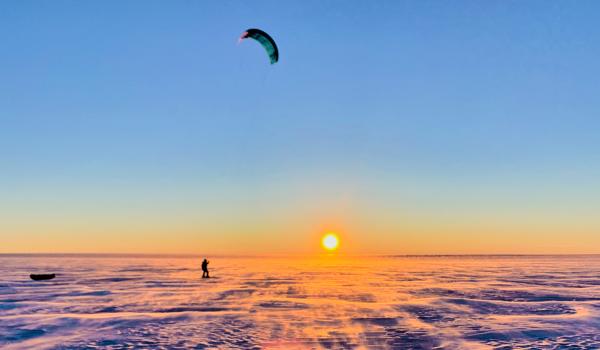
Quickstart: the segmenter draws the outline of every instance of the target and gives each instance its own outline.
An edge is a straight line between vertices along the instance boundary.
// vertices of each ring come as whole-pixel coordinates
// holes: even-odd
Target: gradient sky
[[[0,252],[265,253],[318,252],[321,233],[332,230],[340,234],[343,251],[357,253],[600,253],[600,48],[599,3],[594,1],[270,1],[15,1],[0,2]],[[237,37],[248,27],[259,27],[272,35],[280,47],[280,62],[271,66],[261,46],[248,40],[237,45]]]

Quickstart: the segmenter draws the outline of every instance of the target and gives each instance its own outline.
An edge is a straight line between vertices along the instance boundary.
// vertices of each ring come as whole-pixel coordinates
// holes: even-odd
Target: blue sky
[[[129,1],[75,2],[6,1],[0,4],[0,202],[6,235],[17,235],[30,242],[40,230],[30,222],[40,222],[50,236],[81,240],[76,249],[89,250],[89,242],[102,233],[82,233],[90,226],[137,232],[135,238],[149,228],[138,223],[147,220],[165,229],[177,221],[188,235],[207,231],[219,233],[223,240],[213,242],[221,250],[238,235],[229,232],[250,227],[245,237],[251,237],[258,231],[276,241],[285,239],[271,233],[294,224],[293,236],[311,229],[296,223],[332,221],[352,232],[381,225],[381,247],[402,241],[403,232],[438,230],[452,236],[468,230],[475,217],[491,226],[509,223],[506,232],[531,232],[531,224],[539,228],[581,226],[581,244],[600,224],[593,214],[600,208],[599,82],[600,28],[597,24],[599,6],[596,2],[501,1],[275,2]],[[248,27],[259,27],[272,35],[280,47],[280,62],[271,66],[260,45],[247,41],[237,44],[237,37]],[[427,244],[399,245],[398,252],[427,252]],[[22,250],[20,240],[5,250]],[[233,220],[239,222],[235,229],[224,227]],[[72,227],[63,223],[88,222]],[[492,245],[481,252],[495,251]]]

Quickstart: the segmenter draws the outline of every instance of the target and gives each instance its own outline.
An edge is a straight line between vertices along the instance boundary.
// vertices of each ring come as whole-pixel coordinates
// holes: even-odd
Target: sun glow
[[[336,234],[332,233],[327,233],[329,234],[324,235],[322,239],[322,245],[326,250],[333,251],[337,249],[339,244],[339,240]]]

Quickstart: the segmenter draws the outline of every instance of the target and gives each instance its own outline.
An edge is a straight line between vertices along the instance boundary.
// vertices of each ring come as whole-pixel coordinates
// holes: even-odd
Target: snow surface
[[[209,257],[212,279],[201,279],[201,257],[155,257],[43,256],[0,256],[0,349],[11,349],[296,349],[314,348],[340,349],[600,349],[600,256],[353,257],[325,256],[310,259]],[[29,273],[57,273],[55,280],[35,282],[29,279]]]

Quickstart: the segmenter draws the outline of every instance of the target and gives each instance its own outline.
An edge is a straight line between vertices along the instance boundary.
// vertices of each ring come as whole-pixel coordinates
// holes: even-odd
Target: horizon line
[[[398,254],[346,253],[322,253],[314,254],[295,253],[283,254],[279,253],[273,254],[212,254],[190,253],[107,253],[103,252],[87,253],[56,253],[47,252],[43,253],[0,253],[0,257],[70,257],[133,257],[182,258],[212,257],[233,258],[259,258],[263,257],[276,258],[289,258],[318,257],[322,256],[329,257],[333,257],[337,256],[342,257],[369,257],[396,258],[425,257],[527,257],[574,256],[600,256],[600,253],[488,253],[455,253],[433,254]]]

